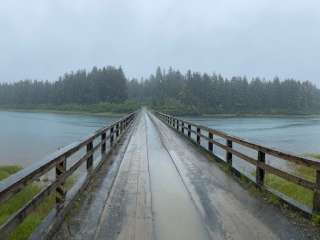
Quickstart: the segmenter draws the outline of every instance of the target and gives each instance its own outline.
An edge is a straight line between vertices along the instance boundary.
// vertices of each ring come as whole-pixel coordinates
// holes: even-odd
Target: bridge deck
[[[150,239],[283,239],[318,239],[317,230],[304,226],[285,216],[276,208],[254,197],[241,187],[238,182],[209,161],[199,150],[176,133],[151,114],[142,111],[133,128],[131,136],[127,136],[118,149],[114,152],[112,165],[103,167],[81,200],[81,207],[72,213],[56,235],[54,239],[135,239],[139,240]]]

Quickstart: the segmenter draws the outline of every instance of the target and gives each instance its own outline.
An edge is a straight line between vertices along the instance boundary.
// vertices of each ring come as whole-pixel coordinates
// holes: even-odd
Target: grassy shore
[[[310,190],[296,184],[288,181],[282,178],[272,174],[267,173],[266,176],[265,181],[266,185],[271,187],[271,188],[276,190],[309,207],[312,208],[313,202],[313,191]],[[301,166],[297,166],[299,167],[295,167],[295,175],[314,182],[315,180],[315,170],[313,169]]]
[[[21,240],[28,239],[31,234],[41,222],[48,214],[54,206],[55,202],[55,197],[54,192],[48,196],[46,200],[41,203],[36,209],[35,211],[28,215],[24,221],[11,233],[9,239],[16,240]],[[26,186],[24,189],[4,203],[0,205],[0,225],[6,222],[7,219],[19,209],[34,197],[41,190],[41,186],[36,183]],[[2,180],[22,169],[20,166],[0,166],[0,180]],[[67,184],[69,188],[71,187],[73,180],[69,180]]]
[[[303,204],[311,208],[312,208],[313,204],[313,197],[314,193],[310,190],[288,181],[280,177],[267,173],[265,180],[265,184],[273,189],[274,189]],[[294,174],[312,182],[315,182],[316,175],[316,171],[311,168],[299,165],[294,165]],[[313,217],[313,222],[320,224],[320,215],[316,213]],[[305,154],[305,156],[310,157],[317,159],[320,159],[320,154]],[[273,200],[276,201],[278,200]]]
[[[104,102],[93,104],[72,104],[50,105],[44,105],[46,104],[38,105],[15,105],[17,106],[11,105],[0,105],[0,110],[7,111],[14,111],[43,112],[66,113],[75,113],[101,115],[105,115],[109,116],[112,115],[116,115],[116,116],[125,114],[136,110],[140,108],[140,106],[137,102],[127,101],[122,103],[112,103]]]

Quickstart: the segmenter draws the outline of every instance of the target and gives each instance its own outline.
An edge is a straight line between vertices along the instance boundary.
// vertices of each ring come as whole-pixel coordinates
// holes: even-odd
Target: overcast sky
[[[276,75],[282,78],[292,77],[301,80],[310,80],[320,86],[320,0],[159,0],[155,1],[145,0],[32,0],[25,1],[16,0],[0,0],[0,82],[15,81],[28,78],[55,80],[66,71],[81,69],[90,69],[95,65],[99,67],[109,65],[122,66],[127,76],[140,78],[152,74],[157,66],[178,68],[184,71],[191,69],[195,71],[220,73],[229,77],[233,75],[259,76],[271,78]]]

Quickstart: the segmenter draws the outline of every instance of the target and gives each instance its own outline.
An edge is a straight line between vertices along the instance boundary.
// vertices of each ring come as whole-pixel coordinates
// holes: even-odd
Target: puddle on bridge
[[[145,113],[145,118],[147,126],[148,155],[150,167],[152,198],[152,205],[154,216],[154,224],[156,239],[160,240],[167,239],[182,239],[186,240],[190,239],[210,239],[201,218],[174,165],[166,149],[162,146],[158,132],[150,118]]]

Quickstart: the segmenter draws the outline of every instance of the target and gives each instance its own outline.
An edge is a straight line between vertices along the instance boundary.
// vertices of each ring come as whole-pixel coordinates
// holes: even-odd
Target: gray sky
[[[291,77],[301,80],[310,80],[320,86],[320,0],[167,0],[152,1],[148,0],[62,0],[0,0],[0,81],[15,81],[27,78],[55,80],[64,72],[83,68],[90,69],[95,65],[100,67],[106,65],[122,66],[129,77],[149,76],[159,66],[165,67],[172,66],[183,71],[190,69],[207,73],[217,72],[229,77],[233,75],[259,76],[270,78],[277,75],[283,78]]]

